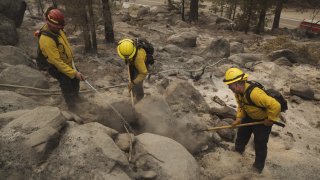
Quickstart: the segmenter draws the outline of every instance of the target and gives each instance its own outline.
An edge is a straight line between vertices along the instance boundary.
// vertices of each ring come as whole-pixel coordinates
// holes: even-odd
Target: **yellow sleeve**
[[[139,49],[137,53],[138,53],[137,55],[134,63],[136,68],[138,72],[138,73],[137,77],[133,80],[133,83],[136,84],[142,81],[146,78],[147,74],[148,73],[147,68],[145,64],[146,57],[146,53],[143,49]]]
[[[267,114],[268,119],[274,121],[278,121],[281,109],[281,106],[279,102],[272,97],[268,96],[264,91],[259,88],[254,88],[251,93],[250,96],[251,99],[257,106],[266,108]]]
[[[240,105],[239,97],[236,95],[235,96],[237,103],[237,109],[236,118],[240,118],[241,119],[245,117],[245,111],[244,110]]]
[[[58,70],[66,75],[71,78],[74,78],[76,73],[76,71],[67,64],[60,58],[60,54],[57,46],[54,40],[46,36],[42,36],[41,35],[39,45],[40,43],[40,48],[48,58],[48,63],[49,63],[55,66]]]

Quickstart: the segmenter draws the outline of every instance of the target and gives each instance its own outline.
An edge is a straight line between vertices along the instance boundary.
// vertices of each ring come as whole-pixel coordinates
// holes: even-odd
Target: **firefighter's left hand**
[[[130,93],[131,91],[134,86],[134,85],[131,81],[128,85],[128,89]]]
[[[266,119],[264,121],[264,125],[267,126],[272,126],[273,124],[272,120]]]

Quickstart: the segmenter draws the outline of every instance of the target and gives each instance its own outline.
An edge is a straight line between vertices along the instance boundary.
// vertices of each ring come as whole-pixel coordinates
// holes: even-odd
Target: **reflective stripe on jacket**
[[[134,61],[134,65],[137,71],[138,71],[138,75],[137,76],[133,81],[134,84],[137,84],[142,81],[146,78],[148,72],[147,69],[145,62],[146,60],[146,51],[144,49],[140,48],[139,50],[138,48],[137,54]]]
[[[58,70],[66,75],[71,78],[75,78],[76,71],[72,66],[73,57],[73,53],[69,43],[64,32],[61,29],[59,32],[58,39],[59,43],[58,48],[55,41],[51,38],[45,35],[44,34],[40,36],[39,42],[40,48],[42,52],[45,57],[48,57],[47,62],[55,66]],[[50,31],[47,26],[46,24],[41,30]]]
[[[258,106],[260,106],[258,107],[257,107],[249,104],[245,97],[247,96],[245,95],[235,94],[236,99],[238,104],[237,113],[237,118],[243,118],[247,115],[251,118],[257,120],[267,119],[275,121],[278,121],[279,119],[280,112],[281,108],[280,103],[272,97],[268,96],[263,90],[257,87],[252,90],[250,97],[254,104]],[[250,83],[245,83],[245,91],[249,87]],[[265,107],[263,108],[265,109],[259,108],[260,107]]]

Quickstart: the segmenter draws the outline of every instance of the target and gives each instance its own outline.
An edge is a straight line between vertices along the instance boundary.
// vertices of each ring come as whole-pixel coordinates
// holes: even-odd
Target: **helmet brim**
[[[244,75],[232,80],[228,81],[224,79],[223,82],[227,85],[234,83],[238,81],[245,80],[246,81],[247,80],[249,75],[245,73]]]

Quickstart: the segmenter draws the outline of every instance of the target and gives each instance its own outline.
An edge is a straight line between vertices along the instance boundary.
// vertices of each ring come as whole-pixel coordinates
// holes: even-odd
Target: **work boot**
[[[261,174],[263,170],[264,167],[262,167],[258,166],[255,162],[252,166],[253,170],[258,173]]]
[[[244,153],[245,148],[242,148],[235,146],[234,151],[237,152],[241,155]]]

